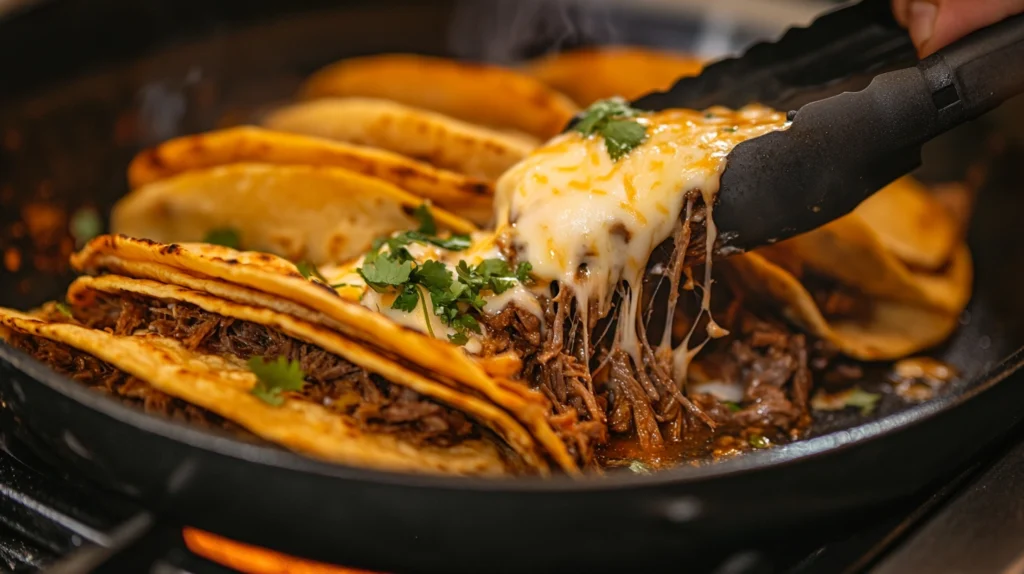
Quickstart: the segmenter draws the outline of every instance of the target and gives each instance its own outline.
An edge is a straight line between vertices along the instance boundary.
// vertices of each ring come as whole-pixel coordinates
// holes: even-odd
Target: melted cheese
[[[636,328],[640,297],[636,296],[652,250],[670,237],[682,211],[688,192],[700,193],[708,210],[707,224],[708,246],[713,246],[716,231],[710,214],[728,153],[741,142],[787,126],[785,115],[760,106],[752,106],[735,112],[721,108],[705,111],[675,110],[645,115],[636,120],[647,127],[648,139],[619,161],[612,160],[600,135],[586,137],[572,131],[556,138],[511,169],[498,181],[495,209],[500,233],[507,234],[521,261],[529,261],[538,280],[555,281],[572,289],[578,303],[577,308],[585,312],[594,301],[601,313],[607,313],[618,286],[625,284],[616,343],[640,361]],[[675,363],[683,372],[695,349],[680,348]],[[710,305],[710,264],[704,286],[704,309]],[[714,338],[726,332],[711,321],[707,333]]]

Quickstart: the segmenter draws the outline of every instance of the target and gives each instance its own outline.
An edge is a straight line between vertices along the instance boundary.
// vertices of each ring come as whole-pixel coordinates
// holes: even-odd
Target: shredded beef
[[[395,433],[414,443],[447,446],[478,436],[478,430],[461,412],[434,402],[410,390],[391,383],[376,375],[372,375],[341,357],[257,323],[233,319],[205,311],[192,304],[124,295],[116,297],[100,297],[93,305],[75,310],[76,319],[93,328],[108,329],[119,335],[130,335],[143,328],[158,335],[180,341],[186,348],[210,354],[229,355],[246,360],[253,356],[284,357],[300,363],[309,384],[299,394],[304,398],[354,417],[363,428],[375,432]]]
[[[54,371],[80,382],[93,389],[119,398],[126,403],[140,408],[149,413],[162,415],[172,419],[209,428],[219,428],[253,440],[260,440],[241,427],[205,409],[173,397],[154,388],[146,382],[120,370],[115,367],[73,347],[40,337],[16,334],[11,337],[10,345],[49,365]]]

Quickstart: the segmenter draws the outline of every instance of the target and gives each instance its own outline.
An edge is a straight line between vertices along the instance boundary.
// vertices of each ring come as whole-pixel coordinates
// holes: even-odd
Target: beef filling
[[[100,392],[117,397],[126,403],[142,409],[148,413],[161,415],[171,419],[208,428],[219,428],[253,440],[260,440],[241,427],[207,410],[166,394],[154,388],[144,381],[120,370],[115,367],[73,347],[47,339],[28,335],[14,334],[8,342],[14,347],[47,364],[55,371]]]
[[[478,429],[460,412],[432,401],[406,388],[394,384],[322,349],[256,323],[234,319],[208,312],[190,304],[144,297],[124,295],[116,297],[101,297],[89,307],[75,309],[76,319],[93,328],[106,329],[120,335],[131,335],[141,329],[179,341],[188,349],[210,354],[234,356],[244,360],[254,356],[275,357],[282,356],[299,363],[306,375],[307,385],[300,393],[302,397],[353,417],[367,431],[398,434],[413,443],[449,446],[480,435]]]

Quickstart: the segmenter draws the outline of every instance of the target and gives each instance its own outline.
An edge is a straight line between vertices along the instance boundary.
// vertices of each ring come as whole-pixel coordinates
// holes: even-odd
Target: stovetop
[[[897,506],[871,526],[843,540],[794,540],[792,544],[765,552],[738,551],[713,571],[717,574],[801,574],[871,572],[890,574],[913,572],[943,573],[954,572],[1024,574],[1024,489],[1024,425],[1001,444],[991,447],[968,469],[940,487]],[[100,490],[61,472],[41,459],[9,432],[9,420],[0,426],[0,572],[44,572],[56,574],[148,572],[155,574],[220,574],[236,572],[191,553],[184,542],[181,525],[161,519],[135,502]]]

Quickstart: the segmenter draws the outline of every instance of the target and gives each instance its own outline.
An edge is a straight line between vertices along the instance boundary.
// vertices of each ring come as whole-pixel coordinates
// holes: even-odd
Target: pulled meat
[[[144,330],[179,341],[188,349],[210,354],[234,356],[246,360],[253,356],[282,357],[298,362],[306,375],[307,384],[299,395],[306,399],[353,417],[365,430],[397,434],[413,443],[447,446],[478,436],[478,431],[463,413],[432,401],[406,388],[396,385],[314,345],[296,339],[257,323],[233,319],[205,311],[192,304],[135,296],[124,295],[115,297],[103,296],[87,307],[75,309],[75,318],[90,327],[109,330],[119,335],[130,335]]]
[[[138,407],[151,414],[159,414],[171,419],[208,428],[219,428],[254,440],[258,439],[237,425],[205,409],[166,394],[154,388],[144,381],[120,370],[115,367],[73,347],[44,338],[19,334],[12,334],[9,343],[14,347],[47,364],[55,371],[100,392],[120,398],[123,402]]]

